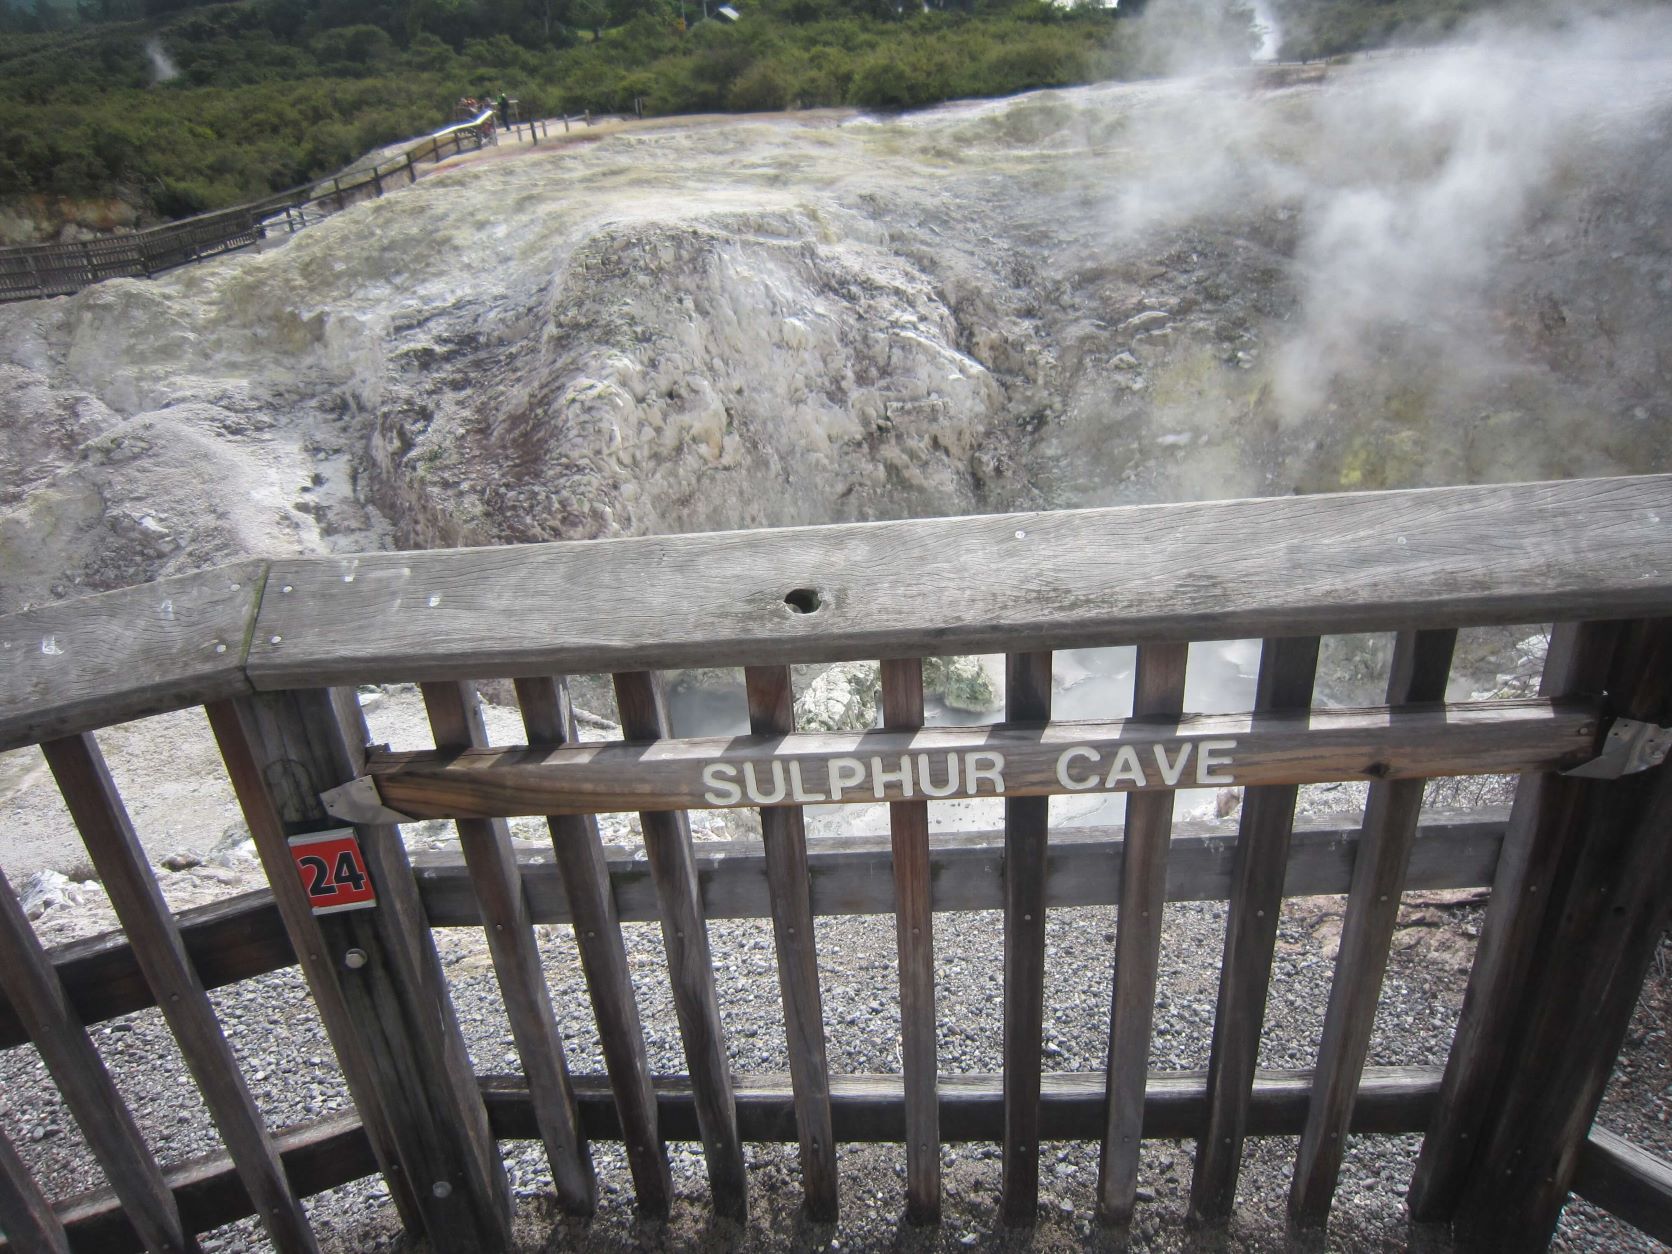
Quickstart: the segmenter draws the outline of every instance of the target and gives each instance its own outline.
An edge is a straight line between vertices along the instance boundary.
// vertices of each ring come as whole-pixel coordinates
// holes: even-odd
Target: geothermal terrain
[[[1278,66],[963,104],[894,119],[839,113],[650,124],[531,152],[490,151],[311,228],[280,248],[0,311],[0,613],[255,554],[565,539],[922,515],[1656,471],[1672,467],[1672,20],[1581,22],[1547,37],[1480,28],[1457,46],[1339,66]],[[1041,1227],[1030,1244],[993,1229],[994,1147],[947,1147],[947,1224],[928,1236],[901,1227],[903,1155],[880,1147],[845,1151],[842,1223],[822,1230],[796,1220],[794,1149],[752,1147],[752,1227],[742,1235],[707,1227],[700,1154],[674,1147],[681,1203],[668,1229],[637,1224],[623,1191],[587,1232],[558,1224],[536,1148],[507,1147],[529,1245],[1076,1249],[1090,1241],[1096,1147],[1072,1144],[1046,1165]],[[190,712],[102,736],[139,826],[177,906],[260,884],[200,717]],[[1372,1062],[1436,1064],[1444,1058],[1479,924],[1479,901],[1410,902],[1384,994]],[[339,1109],[347,1099],[294,971],[215,994],[275,1126]],[[111,925],[100,889],[81,879],[67,821],[35,753],[0,755],[0,818],[7,873],[28,883],[48,943]],[[833,1067],[847,1072],[898,1068],[890,921],[844,918],[819,924]],[[1054,912],[1046,1066],[1093,1071],[1106,1045],[1112,912]],[[96,1036],[165,1160],[215,1144],[160,1021],[144,1013],[99,1028]],[[943,917],[942,1069],[997,1070],[999,919]],[[1313,901],[1286,910],[1262,1063],[1304,1067],[1316,1047],[1341,907]],[[1205,1066],[1224,919],[1217,906],[1172,909],[1154,1065]],[[770,934],[762,924],[715,925],[733,1065],[755,1072],[785,1065]],[[0,1118],[57,1197],[100,1180],[29,1048],[0,1058]],[[1668,1153],[1667,980],[1652,978],[1603,1116],[1608,1125]],[[1352,1250],[1409,1241],[1399,1208],[1415,1142],[1382,1139],[1353,1146],[1329,1244]],[[480,1071],[517,1069],[480,939],[451,931],[438,939]],[[1253,1148],[1228,1249],[1279,1246],[1291,1140]],[[1190,1147],[1147,1147],[1137,1247],[1182,1248]],[[369,1181],[309,1203],[331,1249],[396,1248],[388,1202]],[[1536,674],[1542,636],[1532,625],[1467,645],[1460,692],[1513,690]],[[654,929],[629,928],[653,1067],[683,1070]],[[600,1068],[570,937],[541,929],[572,1066]],[[1192,653],[1192,708],[1247,703],[1256,652],[1236,642]],[[1130,692],[1130,658],[1085,651],[1059,659],[1058,688],[1088,710]],[[1362,699],[1385,681],[1385,648],[1332,641],[1321,700]],[[415,693],[399,687],[365,693],[375,737],[416,748],[425,734]],[[863,676],[804,677],[803,717],[865,720]],[[737,719],[735,691],[710,674],[682,688],[683,731]],[[1576,1203],[1564,1221],[1564,1248],[1644,1248],[1643,1239]],[[978,668],[942,685],[944,717],[983,717],[997,699]],[[258,1231],[242,1224],[210,1240],[213,1249],[263,1248]],[[1351,811],[1361,796],[1309,792],[1311,811]],[[1187,800],[1191,813],[1235,812],[1236,796]],[[619,1154],[598,1146],[601,1179],[626,1181]],[[418,848],[451,841],[447,825],[420,825]],[[496,737],[520,738],[514,714],[493,709]],[[607,835],[631,849],[638,835],[622,821]],[[607,695],[582,693],[607,723]]]
[[[533,154],[491,153],[306,231],[288,245],[143,281],[111,281],[72,298],[0,307],[0,612],[252,553],[544,540],[951,513],[1650,471],[1667,467],[1669,316],[1672,312],[1672,65],[1665,21],[1514,38],[1347,67],[1297,67],[1043,93],[892,118],[824,115],[647,128]]]

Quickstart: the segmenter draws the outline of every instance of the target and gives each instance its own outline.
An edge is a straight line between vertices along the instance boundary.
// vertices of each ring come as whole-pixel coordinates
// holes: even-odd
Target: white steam
[[[1324,91],[1295,90],[1281,106],[1253,108],[1244,92],[1221,82],[1176,83],[1169,99],[1136,111],[1104,175],[1117,187],[1108,210],[1117,252],[1202,224],[1237,222],[1269,233],[1274,216],[1282,221],[1294,307],[1263,334],[1270,389],[1261,403],[1285,423],[1319,419],[1352,397],[1375,404],[1379,388],[1413,387],[1446,393],[1499,389],[1517,368],[1512,293],[1544,283],[1545,316],[1554,326],[1605,301],[1665,285],[1666,264],[1644,256],[1642,229],[1656,230],[1667,188],[1643,167],[1640,204],[1625,196],[1621,170],[1663,151],[1672,115],[1672,13],[1660,9],[1602,15],[1576,15],[1534,31],[1478,21],[1447,47],[1332,71]],[[1562,266],[1615,230],[1630,238],[1599,260],[1624,260],[1625,273],[1576,284]],[[1301,87],[1322,69],[1281,66],[1268,72]],[[1546,257],[1537,246],[1541,237],[1559,242]],[[1611,219],[1600,206],[1611,197],[1617,202]]]
[[[144,50],[152,69],[153,83],[167,82],[179,76],[180,71],[156,37],[151,37],[144,42]]]

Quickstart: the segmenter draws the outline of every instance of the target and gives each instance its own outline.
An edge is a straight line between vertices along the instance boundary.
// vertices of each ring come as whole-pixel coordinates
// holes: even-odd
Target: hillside
[[[78,5],[0,2],[0,244],[44,238],[179,217],[248,200],[330,173],[372,148],[435,128],[459,96],[511,93],[532,113],[763,111],[842,105],[894,109],[1045,87],[1145,76],[1184,66],[1244,58],[1259,40],[1244,0],[1156,0],[1152,13],[1138,0],[1115,9],[1081,0],[943,0],[906,7],[889,0],[749,0],[739,21],[705,20],[706,0],[253,0],[195,5],[177,0],[84,0]],[[1276,0],[1267,12],[1284,33],[1283,56],[1325,55],[1440,33],[1483,4],[1475,0]]]
[[[1147,23],[1117,22],[1114,9],[1059,7],[1044,0],[981,0],[904,15],[874,0],[756,0],[737,23],[701,19],[703,0],[677,0],[518,0],[449,5],[438,0],[253,0],[131,15],[131,0],[100,0],[96,20],[62,25],[57,16],[11,9],[0,39],[0,198],[118,198],[150,217],[176,217],[249,199],[328,173],[373,147],[437,127],[460,96],[510,93],[534,114],[631,111],[637,100],[649,114],[771,110],[845,104],[893,108],[1137,74],[1160,63],[1133,27],[1146,24],[1170,41],[1245,56],[1251,44],[1248,12],[1235,0],[1201,0]]]

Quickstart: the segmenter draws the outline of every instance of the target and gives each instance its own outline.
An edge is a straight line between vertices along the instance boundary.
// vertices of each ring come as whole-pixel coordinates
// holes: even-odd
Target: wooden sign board
[[[326,808],[339,818],[365,822],[682,809],[759,807],[1132,791],[1500,773],[1569,767],[1595,756],[1601,719],[1594,702],[1537,700],[1304,712],[1255,716],[1188,716],[1179,720],[970,727],[580,745],[372,754],[366,777],[325,795]]]

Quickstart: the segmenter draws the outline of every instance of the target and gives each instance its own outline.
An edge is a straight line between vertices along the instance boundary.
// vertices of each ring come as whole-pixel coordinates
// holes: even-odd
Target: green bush
[[[845,104],[900,110],[970,95],[996,95],[1129,72],[1136,41],[1121,38],[1134,21],[1038,0],[931,0],[928,12],[910,0],[743,0],[741,22],[701,21],[702,0],[685,0],[690,29],[680,30],[680,0],[80,0],[82,11],[106,19],[54,30],[23,22],[0,0],[0,196],[29,191],[125,195],[164,217],[217,208],[329,175],[374,148],[445,125],[459,95],[505,90],[532,112],[623,112],[640,99],[651,114],[724,110],[760,111]],[[1437,12],[1472,0],[1275,0],[1288,7],[1309,5],[1318,42],[1349,40],[1370,26],[1372,8]],[[1238,0],[1180,0],[1178,7],[1219,15],[1199,32],[1205,41],[1238,36]],[[157,84],[147,47],[154,42],[175,62],[180,76]]]
[[[742,112],[778,111],[789,107],[794,91],[791,77],[782,66],[773,61],[759,61],[738,75],[727,93],[728,108]]]

